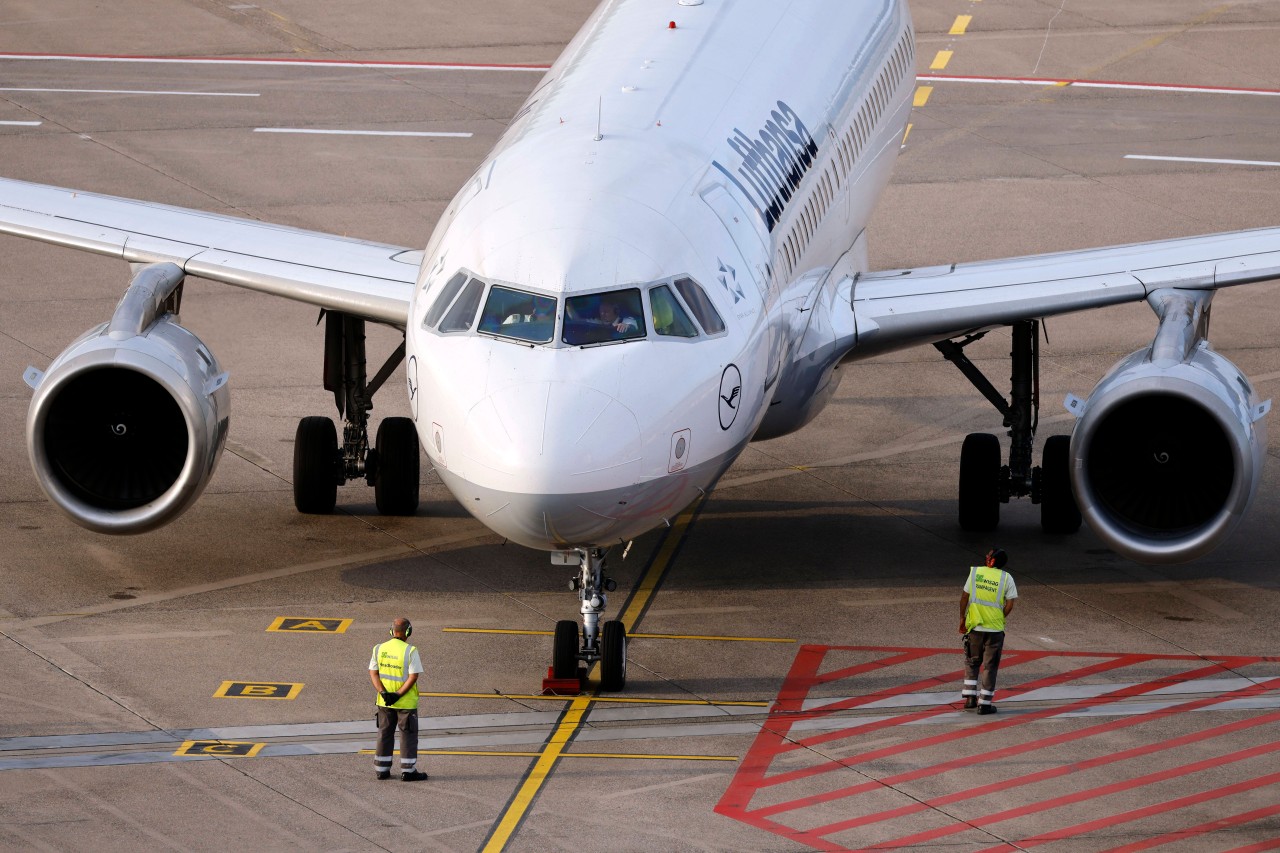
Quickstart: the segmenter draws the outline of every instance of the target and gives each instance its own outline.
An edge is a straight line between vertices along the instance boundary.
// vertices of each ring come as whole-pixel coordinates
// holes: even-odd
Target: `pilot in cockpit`
[[[598,322],[611,326],[619,336],[638,329],[638,322],[635,318],[623,313],[617,301],[612,299],[605,299],[601,301],[598,316]]]

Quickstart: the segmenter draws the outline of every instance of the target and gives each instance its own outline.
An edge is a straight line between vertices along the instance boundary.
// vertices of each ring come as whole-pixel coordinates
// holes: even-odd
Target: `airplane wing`
[[[1268,228],[1128,245],[988,261],[860,274],[849,286],[857,332],[850,356],[859,356],[944,340],[1025,319],[1032,319],[1141,300],[1157,289],[1212,290],[1229,286],[1280,279],[1280,228]]]
[[[410,299],[423,254],[419,251],[229,216],[0,178],[0,232],[119,258],[132,263],[172,262],[188,274],[279,296],[403,328],[407,323]]]

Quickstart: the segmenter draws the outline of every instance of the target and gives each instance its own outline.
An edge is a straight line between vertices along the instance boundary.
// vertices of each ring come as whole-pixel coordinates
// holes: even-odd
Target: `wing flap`
[[[0,232],[140,263],[173,262],[190,274],[400,326],[406,325],[410,299],[422,253],[405,248],[260,222],[247,219],[0,178]]]
[[[1128,245],[998,260],[871,273],[858,276],[853,283],[851,300],[856,322],[856,356],[948,339],[1024,319],[1045,317],[1142,300],[1160,288],[1209,289],[1280,279],[1280,228],[1270,228]]]

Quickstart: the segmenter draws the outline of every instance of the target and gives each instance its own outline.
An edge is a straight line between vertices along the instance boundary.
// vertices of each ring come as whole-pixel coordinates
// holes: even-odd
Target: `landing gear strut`
[[[1008,402],[963,352],[963,348],[985,336],[986,332],[934,344],[1002,414],[1011,440],[1008,465],[1001,466],[1001,446],[998,437],[984,433],[970,433],[962,446],[959,487],[959,524],[968,531],[991,531],[999,525],[1000,503],[1007,503],[1011,497],[1030,497],[1033,503],[1040,504],[1042,529],[1051,533],[1074,533],[1082,522],[1069,481],[1069,436],[1051,436],[1045,443],[1042,467],[1032,467],[1034,435],[1038,424],[1039,388],[1039,320],[1024,320],[1013,323],[1011,392]]]
[[[579,660],[589,664],[600,661],[600,685],[602,690],[613,692],[623,690],[626,679],[626,632],[622,621],[612,620],[601,622],[600,618],[607,604],[607,593],[616,590],[616,581],[604,575],[605,555],[603,550],[596,548],[556,553],[576,556],[580,573],[569,581],[569,588],[578,593],[581,606],[582,622],[581,635],[578,626],[572,619],[557,622],[554,634],[552,676],[558,679],[575,677]]]
[[[293,466],[295,507],[302,513],[325,514],[334,511],[337,487],[353,479],[363,479],[374,488],[377,507],[383,515],[413,515],[419,504],[420,457],[416,430],[411,419],[399,417],[386,418],[380,423],[374,448],[369,447],[368,423],[373,397],[405,357],[405,343],[401,343],[371,380],[367,379],[364,319],[336,312],[325,312],[324,388],[333,392],[339,415],[344,419],[341,445],[332,419],[324,417],[308,417],[301,420],[296,431]]]

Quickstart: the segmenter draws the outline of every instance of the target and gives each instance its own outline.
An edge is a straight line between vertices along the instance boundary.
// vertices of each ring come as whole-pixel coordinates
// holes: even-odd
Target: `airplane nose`
[[[483,469],[485,485],[498,489],[550,495],[608,490],[635,483],[641,475],[642,446],[638,422],[633,412],[610,395],[584,384],[542,381],[512,386],[492,393],[475,405],[467,416],[468,460]]]
[[[642,475],[642,448],[639,425],[634,414],[612,396],[588,385],[559,382],[532,382],[494,392],[474,406],[467,417],[466,471],[440,471],[463,504],[490,528],[509,539],[531,547],[552,548],[617,541],[624,535],[635,535],[636,521],[629,518],[628,506],[650,486],[638,483]]]

